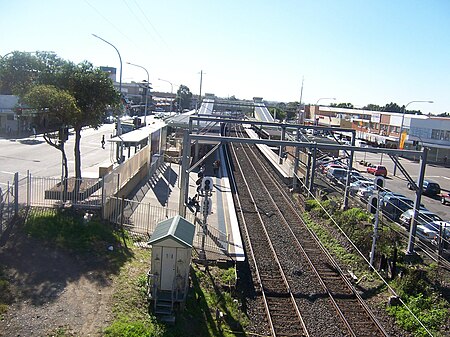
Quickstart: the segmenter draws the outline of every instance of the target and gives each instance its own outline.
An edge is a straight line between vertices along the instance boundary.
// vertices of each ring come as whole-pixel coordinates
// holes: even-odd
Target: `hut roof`
[[[178,215],[174,217],[163,221],[159,222],[155,229],[148,242],[148,244],[152,245],[161,241],[167,238],[171,238],[173,239],[182,245],[191,248],[193,244],[193,240],[195,231],[195,225]]]

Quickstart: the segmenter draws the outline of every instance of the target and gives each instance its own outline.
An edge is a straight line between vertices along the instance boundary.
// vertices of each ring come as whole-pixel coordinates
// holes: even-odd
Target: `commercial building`
[[[356,138],[365,140],[376,146],[394,148],[398,147],[401,129],[407,135],[404,146],[405,149],[415,149],[420,150],[424,145],[430,149],[428,157],[430,162],[443,163],[450,155],[450,118],[430,115],[416,115],[391,112],[364,110],[311,105],[305,107],[305,121],[317,125],[336,127],[349,128],[356,130]]]

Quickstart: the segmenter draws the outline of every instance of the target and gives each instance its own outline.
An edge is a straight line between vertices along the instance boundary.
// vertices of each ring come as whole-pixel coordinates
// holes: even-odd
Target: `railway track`
[[[239,197],[238,204],[241,226],[245,234],[247,251],[250,255],[252,274],[260,294],[263,298],[269,328],[272,336],[387,336],[387,334],[345,277],[332,258],[321,245],[313,233],[309,231],[295,207],[285,187],[271,175],[255,146],[243,144],[233,144],[231,151],[235,167],[235,183]]]

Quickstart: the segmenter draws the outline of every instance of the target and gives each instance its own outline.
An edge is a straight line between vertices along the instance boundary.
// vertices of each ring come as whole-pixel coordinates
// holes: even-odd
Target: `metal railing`
[[[144,237],[150,237],[154,231],[158,223],[179,214],[178,210],[160,206],[155,206],[148,203],[144,203],[123,198],[113,197],[109,197],[108,201],[111,208],[109,214],[106,220],[121,226],[131,234]],[[205,250],[214,253],[227,253],[229,249],[229,237],[224,233],[212,226],[208,226],[205,238]],[[195,225],[196,229],[193,242],[194,248],[201,248],[202,243],[203,229],[200,220],[192,213],[187,213],[185,219]]]

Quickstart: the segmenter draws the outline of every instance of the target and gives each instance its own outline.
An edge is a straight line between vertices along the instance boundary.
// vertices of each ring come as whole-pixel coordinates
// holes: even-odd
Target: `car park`
[[[442,221],[442,218],[441,218],[436,214],[428,210],[424,209],[419,209],[417,216],[417,225],[423,225],[423,224],[435,221]],[[410,209],[401,214],[401,215],[399,220],[401,225],[406,228],[409,229],[413,215],[413,213],[414,209]]]
[[[374,165],[370,164],[367,168],[367,173],[373,174],[376,176],[381,176],[386,177],[387,175],[387,170],[385,166],[379,165]]]
[[[416,229],[416,234],[418,238],[427,243],[432,243],[433,239],[435,239],[441,230],[444,231],[449,229],[450,228],[450,224],[449,222],[441,221],[435,221],[427,223],[420,225],[418,225]]]
[[[440,195],[441,191],[440,185],[437,183],[433,181],[427,179],[423,181],[422,190],[422,194],[432,197],[436,197],[434,196]],[[415,187],[409,182],[408,181],[407,187],[412,190]]]

